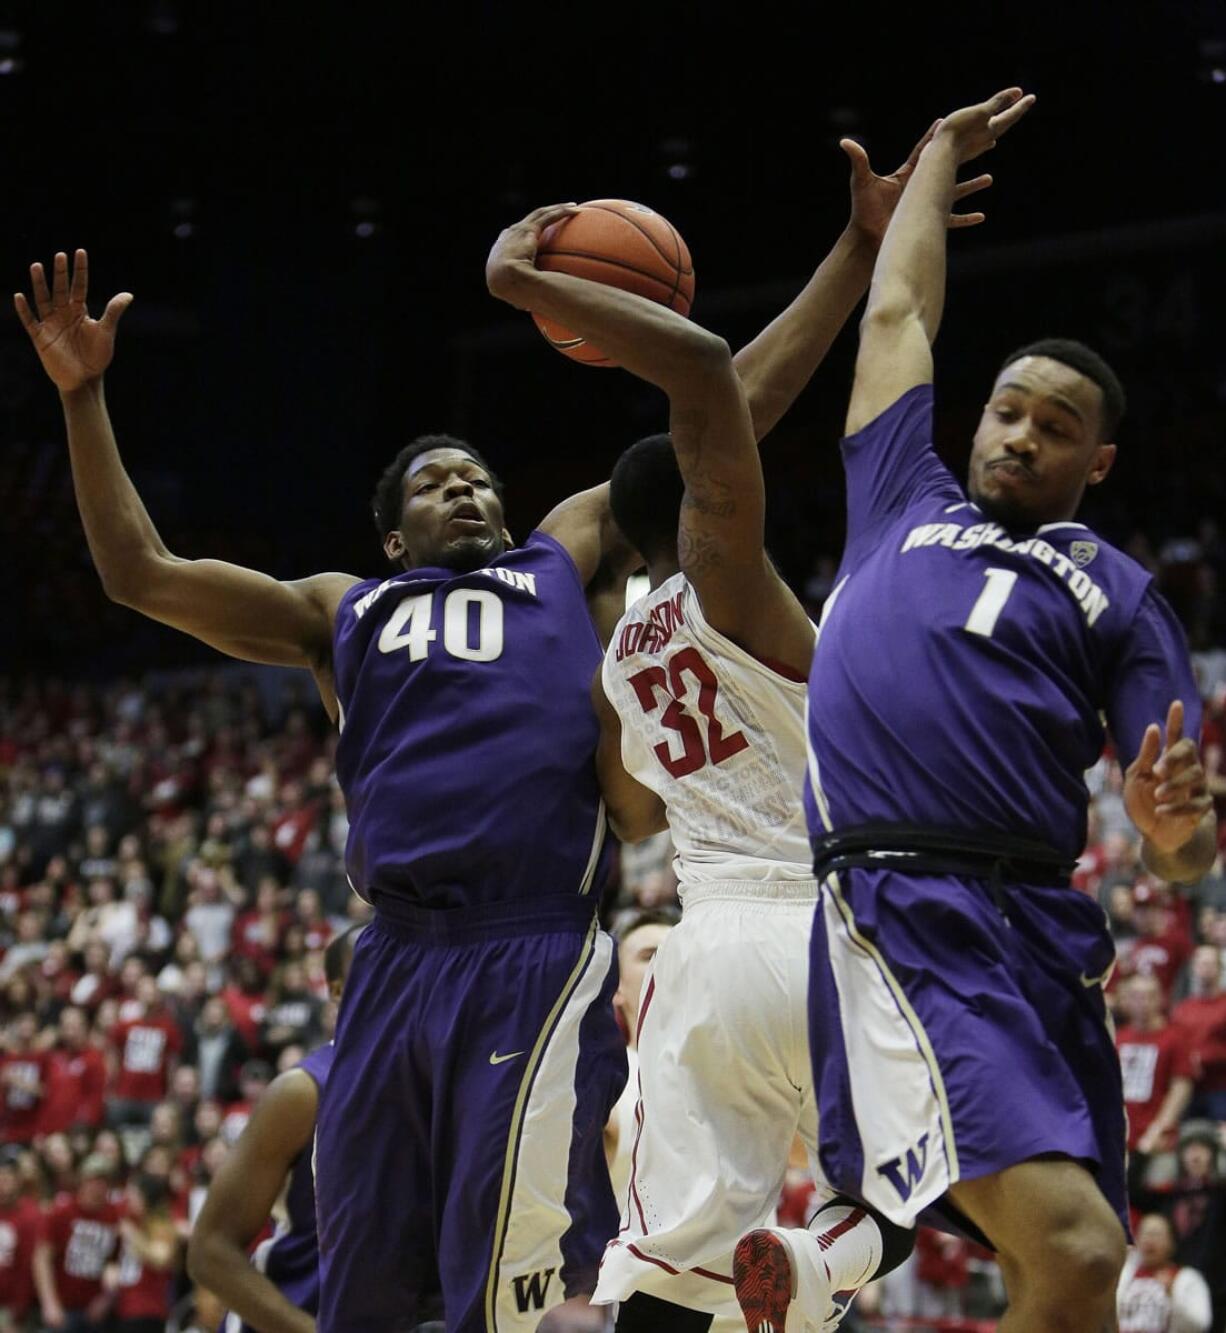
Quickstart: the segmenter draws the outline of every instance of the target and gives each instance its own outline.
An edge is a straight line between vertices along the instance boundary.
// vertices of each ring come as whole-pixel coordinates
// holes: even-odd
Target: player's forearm
[[[564,274],[543,272],[529,265],[518,264],[490,287],[494,294],[515,305],[559,322],[597,347],[631,373],[663,389],[670,397],[688,391],[702,376],[728,362],[730,355],[725,341],[661,304],[612,287]]]
[[[1217,823],[1215,814],[1211,811],[1205,815],[1193,836],[1181,847],[1169,853],[1157,847],[1146,837],[1142,843],[1142,859],[1147,869],[1159,878],[1172,883],[1193,884],[1202,879],[1212,867],[1217,854]]]
[[[952,143],[939,135],[923,150],[914,174],[889,223],[874,270],[864,324],[868,325],[916,319],[921,323],[931,346],[939,329],[945,297],[946,275],[947,220],[953,200],[958,162]]]
[[[67,430],[74,491],[90,551],[107,594],[120,602],[140,583],[142,565],[150,559],[169,555],[122,463],[105,404],[102,380],[97,379],[61,396]]]
[[[868,287],[872,273],[876,250],[862,234],[848,227],[794,301],[734,357],[734,363],[744,385],[757,441],[761,440],[788,411],[815,372]]]
[[[202,1234],[198,1231],[192,1237],[188,1252],[188,1269],[193,1280],[213,1294],[247,1323],[267,1333],[314,1333],[315,1321],[310,1315],[291,1304],[269,1279],[252,1266],[243,1250],[231,1238],[215,1233]]]

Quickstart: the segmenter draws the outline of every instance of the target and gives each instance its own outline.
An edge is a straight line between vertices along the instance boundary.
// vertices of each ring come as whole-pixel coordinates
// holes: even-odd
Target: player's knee
[[[1112,1300],[1126,1253],[1125,1235],[1118,1221],[1110,1214],[1103,1216],[1085,1217],[1050,1233],[1034,1259],[1029,1276],[1032,1282],[1037,1278],[1056,1301],[1072,1299],[1082,1301],[1096,1296]]]

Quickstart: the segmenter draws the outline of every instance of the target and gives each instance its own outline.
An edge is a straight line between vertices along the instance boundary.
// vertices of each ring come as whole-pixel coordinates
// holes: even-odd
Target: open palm
[[[112,359],[118,321],[134,298],[127,292],[112,297],[99,321],[90,317],[86,305],[88,278],[88,258],[84,249],[76,250],[70,282],[67,254],[55,254],[50,291],[42,264],[34,263],[30,269],[35,315],[23,293],[14,294],[14,305],[49,377],[63,393],[101,376]]]

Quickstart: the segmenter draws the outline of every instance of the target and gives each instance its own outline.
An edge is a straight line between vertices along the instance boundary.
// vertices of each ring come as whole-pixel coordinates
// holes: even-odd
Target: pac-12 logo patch
[[[1076,540],[1071,543],[1070,554],[1075,565],[1079,568],[1084,568],[1092,562],[1098,553],[1099,548],[1097,543],[1084,540]]]

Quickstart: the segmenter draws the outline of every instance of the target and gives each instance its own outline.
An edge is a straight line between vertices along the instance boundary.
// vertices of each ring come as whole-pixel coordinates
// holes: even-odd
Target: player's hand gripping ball
[[[582,203],[575,213],[543,231],[536,255],[536,268],[600,282],[647,298],[688,316],[694,296],[695,280],[690,253],[681,235],[665,218],[640,204],[618,199],[601,199]],[[551,346],[573,360],[593,366],[611,366],[615,364],[596,347],[556,322],[535,314],[534,321]]]

